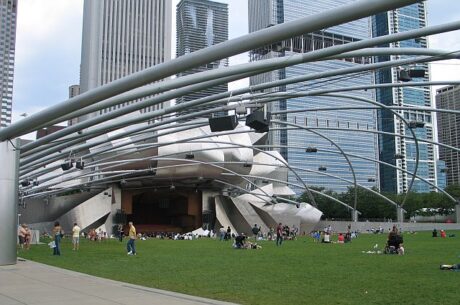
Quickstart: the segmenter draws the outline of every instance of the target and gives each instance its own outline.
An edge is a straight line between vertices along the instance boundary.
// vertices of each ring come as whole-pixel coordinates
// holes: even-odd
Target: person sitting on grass
[[[385,253],[390,254],[400,254],[399,248],[401,247],[403,243],[403,239],[401,235],[399,234],[397,229],[394,225],[393,228],[391,232],[389,233],[387,243],[385,250]],[[402,249],[402,253],[404,253],[404,249]]]
[[[324,237],[323,235],[322,243],[331,243],[330,236],[329,232],[327,231],[325,232],[324,233]]]
[[[241,234],[235,237],[234,248],[238,249],[242,249],[245,248],[246,238],[245,234],[243,233],[241,233]]]
[[[398,255],[403,255],[405,254],[405,250],[403,244],[401,244],[403,243],[399,244],[399,248],[397,249]]]
[[[343,244],[345,240],[345,238],[343,234],[341,233],[339,233],[338,238],[338,243],[342,243]]]
[[[261,249],[262,247],[256,243],[254,243],[247,241],[244,245],[244,249]]]
[[[440,265],[440,269],[443,270],[447,270],[460,271],[460,264],[446,265],[445,263],[444,265]]]
[[[443,230],[441,230],[440,233],[440,237],[442,238],[446,238],[446,232]]]

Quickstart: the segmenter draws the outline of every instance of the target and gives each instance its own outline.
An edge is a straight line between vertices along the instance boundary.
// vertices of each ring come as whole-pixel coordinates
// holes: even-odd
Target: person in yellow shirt
[[[134,227],[133,222],[129,222],[129,240],[127,244],[127,247],[128,255],[136,255],[135,245],[135,241],[137,238],[136,228]]]

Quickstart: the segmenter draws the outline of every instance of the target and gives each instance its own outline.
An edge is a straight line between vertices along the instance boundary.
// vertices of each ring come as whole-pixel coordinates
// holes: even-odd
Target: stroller
[[[386,254],[399,254],[399,249],[401,244],[403,244],[403,239],[401,235],[397,234],[390,234],[389,238],[385,247],[384,252]]]

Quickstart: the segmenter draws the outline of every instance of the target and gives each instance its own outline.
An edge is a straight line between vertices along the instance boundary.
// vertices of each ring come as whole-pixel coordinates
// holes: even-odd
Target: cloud
[[[39,0],[27,0],[29,1],[19,3],[18,10],[17,39],[16,44],[17,48],[16,57],[16,63],[18,64],[30,62],[37,59],[37,56],[46,51],[69,50],[75,47],[80,48],[81,38],[81,31],[83,4],[83,0],[69,0],[65,1],[59,0],[49,0],[45,1]]]
[[[45,1],[39,0],[28,0],[19,2],[17,24],[13,104],[13,110],[20,114],[25,112],[31,114],[67,99],[68,95],[68,86],[79,82],[79,71],[81,47],[81,39],[83,0],[49,0]]]
[[[81,36],[83,9],[83,0],[24,0],[19,2],[15,66],[13,102],[13,110],[19,113],[25,112],[32,114],[38,110],[66,100],[68,93],[68,86],[79,82],[79,71],[81,47]],[[247,0],[217,0],[229,4],[229,39],[245,35],[248,31],[248,7]],[[427,1],[429,25],[433,25],[447,22],[460,20],[460,1],[446,0]],[[460,50],[460,31],[430,36],[430,47],[435,49]],[[458,79],[460,65],[447,65],[432,65],[432,80]],[[230,58],[230,64],[234,65],[248,62],[248,57],[247,53]],[[238,88],[235,86],[247,86],[247,80],[241,80],[230,84],[230,88]],[[172,0],[173,4],[173,29],[175,25],[175,10],[178,0]],[[172,45],[175,49],[175,30],[173,30],[173,40]]]
[[[443,1],[427,1],[427,11],[428,25],[437,25],[460,20],[460,1]],[[460,80],[460,60],[449,60],[436,62],[430,65],[431,77],[431,81],[439,81]],[[445,33],[434,35],[428,37],[429,43],[429,47],[433,49],[437,49],[449,51],[460,51],[460,30]],[[433,98],[436,94],[436,90],[443,86],[432,86],[431,91]],[[447,10],[447,4],[449,8]]]

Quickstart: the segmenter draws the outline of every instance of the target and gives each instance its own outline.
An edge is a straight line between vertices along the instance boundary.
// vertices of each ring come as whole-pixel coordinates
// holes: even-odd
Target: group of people
[[[52,232],[52,236],[53,240],[49,245],[53,250],[53,255],[61,256],[61,241],[64,236],[64,231],[62,227],[58,221],[56,221],[53,228]],[[81,229],[76,222],[73,226],[72,229],[72,243],[73,247],[72,249],[73,251],[77,251],[79,250],[80,238],[80,233]]]
[[[445,231],[441,229],[440,232],[440,237],[442,238],[446,238],[447,236],[446,232]],[[432,237],[438,237],[438,231],[435,229],[437,228],[435,228],[432,233]]]
[[[332,237],[333,233],[328,231],[323,231],[317,230],[312,232],[311,231],[311,236],[315,242],[328,243],[332,243],[336,242],[341,244],[343,243],[347,243],[352,241],[352,239],[357,237],[357,233],[348,231],[345,233],[338,233],[337,236],[337,240],[333,242]]]
[[[56,221],[53,228],[52,232],[52,236],[53,240],[50,245],[53,249],[53,255],[61,256],[61,241],[64,236],[64,231],[62,227],[58,221]],[[137,255],[135,244],[135,240],[137,239],[137,235],[136,230],[132,222],[129,222],[129,239],[127,245],[127,255]],[[75,222],[72,229],[72,242],[73,246],[72,251],[79,251],[80,238],[80,234],[81,228]],[[90,232],[95,232],[95,230],[90,230]],[[97,240],[96,238],[92,240]]]
[[[235,236],[235,238],[233,246],[236,249],[261,249],[262,247],[255,242],[254,243],[248,240],[247,235],[246,237],[245,233],[238,234],[240,235]]]
[[[232,236],[232,231],[229,225],[226,230],[223,226],[219,229],[219,236],[220,236],[219,240],[222,241],[227,241],[231,239],[233,237],[235,237],[235,235]]]
[[[92,241],[99,241],[99,242],[104,240],[107,239],[107,233],[100,228],[96,231],[94,228],[89,230],[85,237]]]

